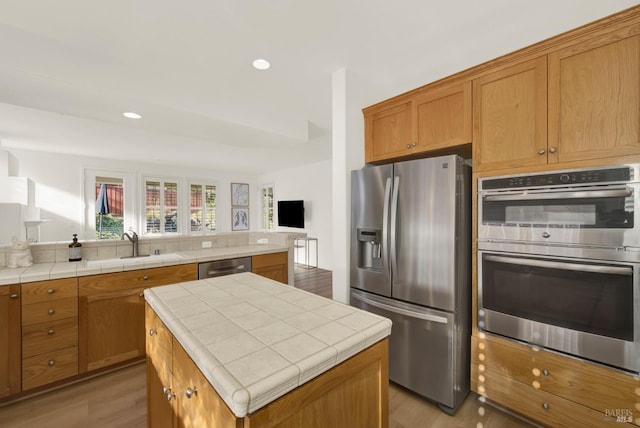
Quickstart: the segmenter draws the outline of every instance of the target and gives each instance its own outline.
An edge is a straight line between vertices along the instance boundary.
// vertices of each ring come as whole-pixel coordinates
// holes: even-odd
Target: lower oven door
[[[640,289],[639,284],[640,264],[596,261],[581,259],[550,257],[488,251],[478,251],[478,325],[480,329],[638,373],[640,369]]]

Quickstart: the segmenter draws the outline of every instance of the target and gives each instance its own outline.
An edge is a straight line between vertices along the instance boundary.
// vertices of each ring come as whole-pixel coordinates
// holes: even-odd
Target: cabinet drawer
[[[66,349],[36,356],[22,360],[22,376],[23,390],[29,389],[44,385],[73,376],[78,374],[78,347],[72,347]]]
[[[494,372],[519,382],[589,407],[604,414],[606,410],[617,409],[633,409],[637,401],[636,391],[640,386],[640,378],[573,358],[563,356],[537,348],[487,336],[483,339],[472,336],[472,368],[481,366],[488,372]]]
[[[78,299],[74,297],[65,299],[36,303],[29,305],[23,306],[22,311],[22,325],[25,326],[64,319],[76,317],[78,316]]]
[[[502,405],[506,405],[511,409],[527,417],[541,422],[545,425],[561,428],[587,427],[600,427],[607,426],[614,421],[603,412],[593,410],[557,396],[516,381],[492,371],[485,371],[478,383],[479,394],[486,396],[489,400]]]
[[[79,277],[79,288],[78,292],[80,296],[89,296],[108,292],[134,289],[139,288],[148,288],[161,285],[165,285],[198,279],[197,278],[198,271],[196,263],[180,265],[129,271]]]
[[[78,345],[78,318],[74,317],[56,321],[52,321],[23,327],[22,332],[22,357],[23,359],[57,350],[73,347]]]
[[[252,268],[257,269],[269,266],[280,265],[286,265],[288,262],[288,256],[287,252],[278,252],[280,253],[275,253],[259,255],[252,257]]]
[[[77,287],[77,278],[67,278],[64,279],[44,281],[22,284],[22,305],[24,305],[47,301],[63,299],[77,296],[78,292]]]

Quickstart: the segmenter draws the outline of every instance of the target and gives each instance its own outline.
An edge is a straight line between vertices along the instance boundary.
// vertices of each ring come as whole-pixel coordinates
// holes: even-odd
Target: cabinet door
[[[415,101],[417,128],[417,151],[423,151],[434,150],[472,143],[472,84],[470,80],[469,82],[426,92],[416,97]]]
[[[288,282],[288,252],[281,252],[279,253],[275,253],[253,256],[252,259],[252,272],[259,275],[287,284]]]
[[[640,34],[628,37],[628,29],[618,34],[609,35],[549,54],[549,148],[556,147],[558,152],[550,156],[550,161],[559,162],[636,154],[640,153]]]
[[[411,148],[416,144],[413,138],[412,121],[412,102],[408,101],[401,104],[392,106],[369,114],[365,112],[365,162],[375,162],[407,155],[411,153]]]
[[[21,318],[20,311],[21,307],[20,296],[20,285],[9,285],[0,287],[0,350],[0,391],[0,398],[8,396],[17,393],[21,391],[21,361],[20,330]]]
[[[547,164],[547,61],[545,56],[481,77],[473,81],[473,154],[474,170],[478,171]]]
[[[197,264],[185,264],[180,265],[88,276],[79,278],[79,367],[81,373],[105,367],[126,361],[144,357],[145,353],[144,314],[144,303],[143,290],[146,288],[197,279]]]
[[[221,427],[233,428],[242,426],[242,420],[236,418],[224,402],[218,395],[198,368],[179,343],[174,338],[173,353],[173,361],[175,388],[176,388],[177,426],[181,428],[196,427]]]
[[[173,396],[172,355],[173,337],[166,327],[153,311],[150,306],[146,305],[145,312],[145,323],[147,359],[146,363],[147,379],[148,427],[174,427],[176,423],[176,401]],[[167,400],[167,393],[171,399]]]
[[[143,288],[129,290],[122,290],[81,296],[79,300],[79,314],[80,372],[82,373],[105,367],[125,361],[145,357],[144,307]]]

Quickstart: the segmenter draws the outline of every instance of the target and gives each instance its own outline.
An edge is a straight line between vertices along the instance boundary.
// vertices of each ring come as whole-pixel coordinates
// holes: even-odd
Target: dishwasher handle
[[[206,277],[212,277],[225,275],[239,272],[243,272],[247,269],[245,269],[245,265],[239,265],[237,266],[229,267],[227,268],[207,270],[206,275]]]

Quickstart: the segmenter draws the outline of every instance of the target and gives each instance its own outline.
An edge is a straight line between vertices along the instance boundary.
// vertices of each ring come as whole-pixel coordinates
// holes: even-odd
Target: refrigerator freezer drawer
[[[459,405],[467,394],[469,389],[469,381],[468,370],[460,370],[457,363],[459,351],[457,341],[454,336],[455,326],[455,316],[450,313],[426,308],[351,289],[351,305],[388,318],[393,322],[392,333],[389,339],[389,376],[392,381],[418,393],[423,396],[439,403],[447,408],[454,409]]]

